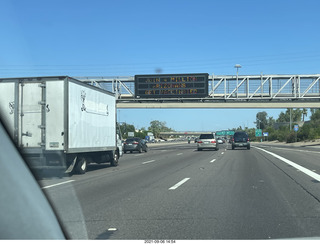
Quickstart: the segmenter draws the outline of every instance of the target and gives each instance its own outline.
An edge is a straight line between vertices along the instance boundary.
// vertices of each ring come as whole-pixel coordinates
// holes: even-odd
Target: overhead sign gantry
[[[172,74],[150,75],[135,75],[135,97],[138,98],[186,98],[190,97],[195,98],[203,98],[208,96],[208,80],[209,74],[205,73],[199,74]]]
[[[320,108],[320,74],[280,75],[235,75],[223,76],[209,75],[206,73],[190,73],[188,74],[163,74],[141,75],[121,77],[75,77],[81,81],[98,85],[117,94],[117,107],[120,108]]]

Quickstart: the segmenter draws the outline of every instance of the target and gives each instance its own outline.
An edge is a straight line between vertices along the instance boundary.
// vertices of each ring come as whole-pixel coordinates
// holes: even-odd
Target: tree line
[[[256,120],[254,123],[256,124],[256,128],[245,128],[249,136],[252,140],[258,140],[261,138],[256,138],[255,133],[255,129],[260,129],[264,132],[268,132],[268,140],[272,141],[276,140],[289,143],[297,141],[303,141],[319,139],[320,137],[320,109],[310,109],[309,111],[311,114],[309,122],[304,120],[308,114],[308,109],[288,109],[284,112],[281,112],[278,118],[269,117],[265,111],[257,113],[256,116]],[[300,124],[299,128],[296,133],[293,128],[295,124]]]
[[[121,123],[119,127],[120,127],[120,131],[123,139],[129,138],[128,137],[128,133],[130,132],[134,132],[134,135],[135,137],[144,138],[148,135],[148,132],[151,132],[154,136],[156,138],[160,138],[160,132],[169,132],[174,131],[174,130],[168,127],[167,128],[166,122],[158,121],[159,120],[154,120],[150,122],[150,126],[146,129],[147,128],[143,127],[139,129],[137,128],[133,125],[125,123]]]

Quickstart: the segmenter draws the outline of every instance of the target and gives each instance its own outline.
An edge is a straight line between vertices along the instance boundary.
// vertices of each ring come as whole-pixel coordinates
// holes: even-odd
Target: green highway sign
[[[227,135],[234,135],[235,131],[227,131]]]
[[[261,137],[262,135],[262,129],[256,129],[255,132],[255,136],[257,137]]]
[[[235,132],[233,131],[218,131],[217,130],[216,135],[219,136],[234,135]]]

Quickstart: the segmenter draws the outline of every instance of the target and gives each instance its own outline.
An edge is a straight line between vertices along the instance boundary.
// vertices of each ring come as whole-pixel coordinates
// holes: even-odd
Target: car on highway
[[[124,146],[124,153],[130,151],[131,154],[134,151],[138,151],[140,154],[143,151],[147,152],[148,148],[146,140],[139,138],[135,137],[137,138],[129,138],[125,141]]]
[[[201,134],[198,140],[197,145],[197,150],[200,151],[204,149],[212,149],[219,150],[219,144],[216,138],[214,133],[210,133],[206,134]]]
[[[237,131],[239,132],[235,132],[235,133],[232,140],[232,150],[233,150],[237,147],[244,147],[250,150],[250,142],[248,134],[244,131]]]

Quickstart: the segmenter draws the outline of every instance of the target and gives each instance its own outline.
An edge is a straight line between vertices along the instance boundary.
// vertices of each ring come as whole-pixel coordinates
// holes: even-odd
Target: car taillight
[[[202,141],[198,141],[198,143],[204,143]]]
[[[211,143],[216,143],[216,140],[212,140]]]
[[[133,144],[137,144],[139,143],[135,141],[134,143],[133,141]]]
[[[249,141],[249,138],[247,138],[247,141]]]

